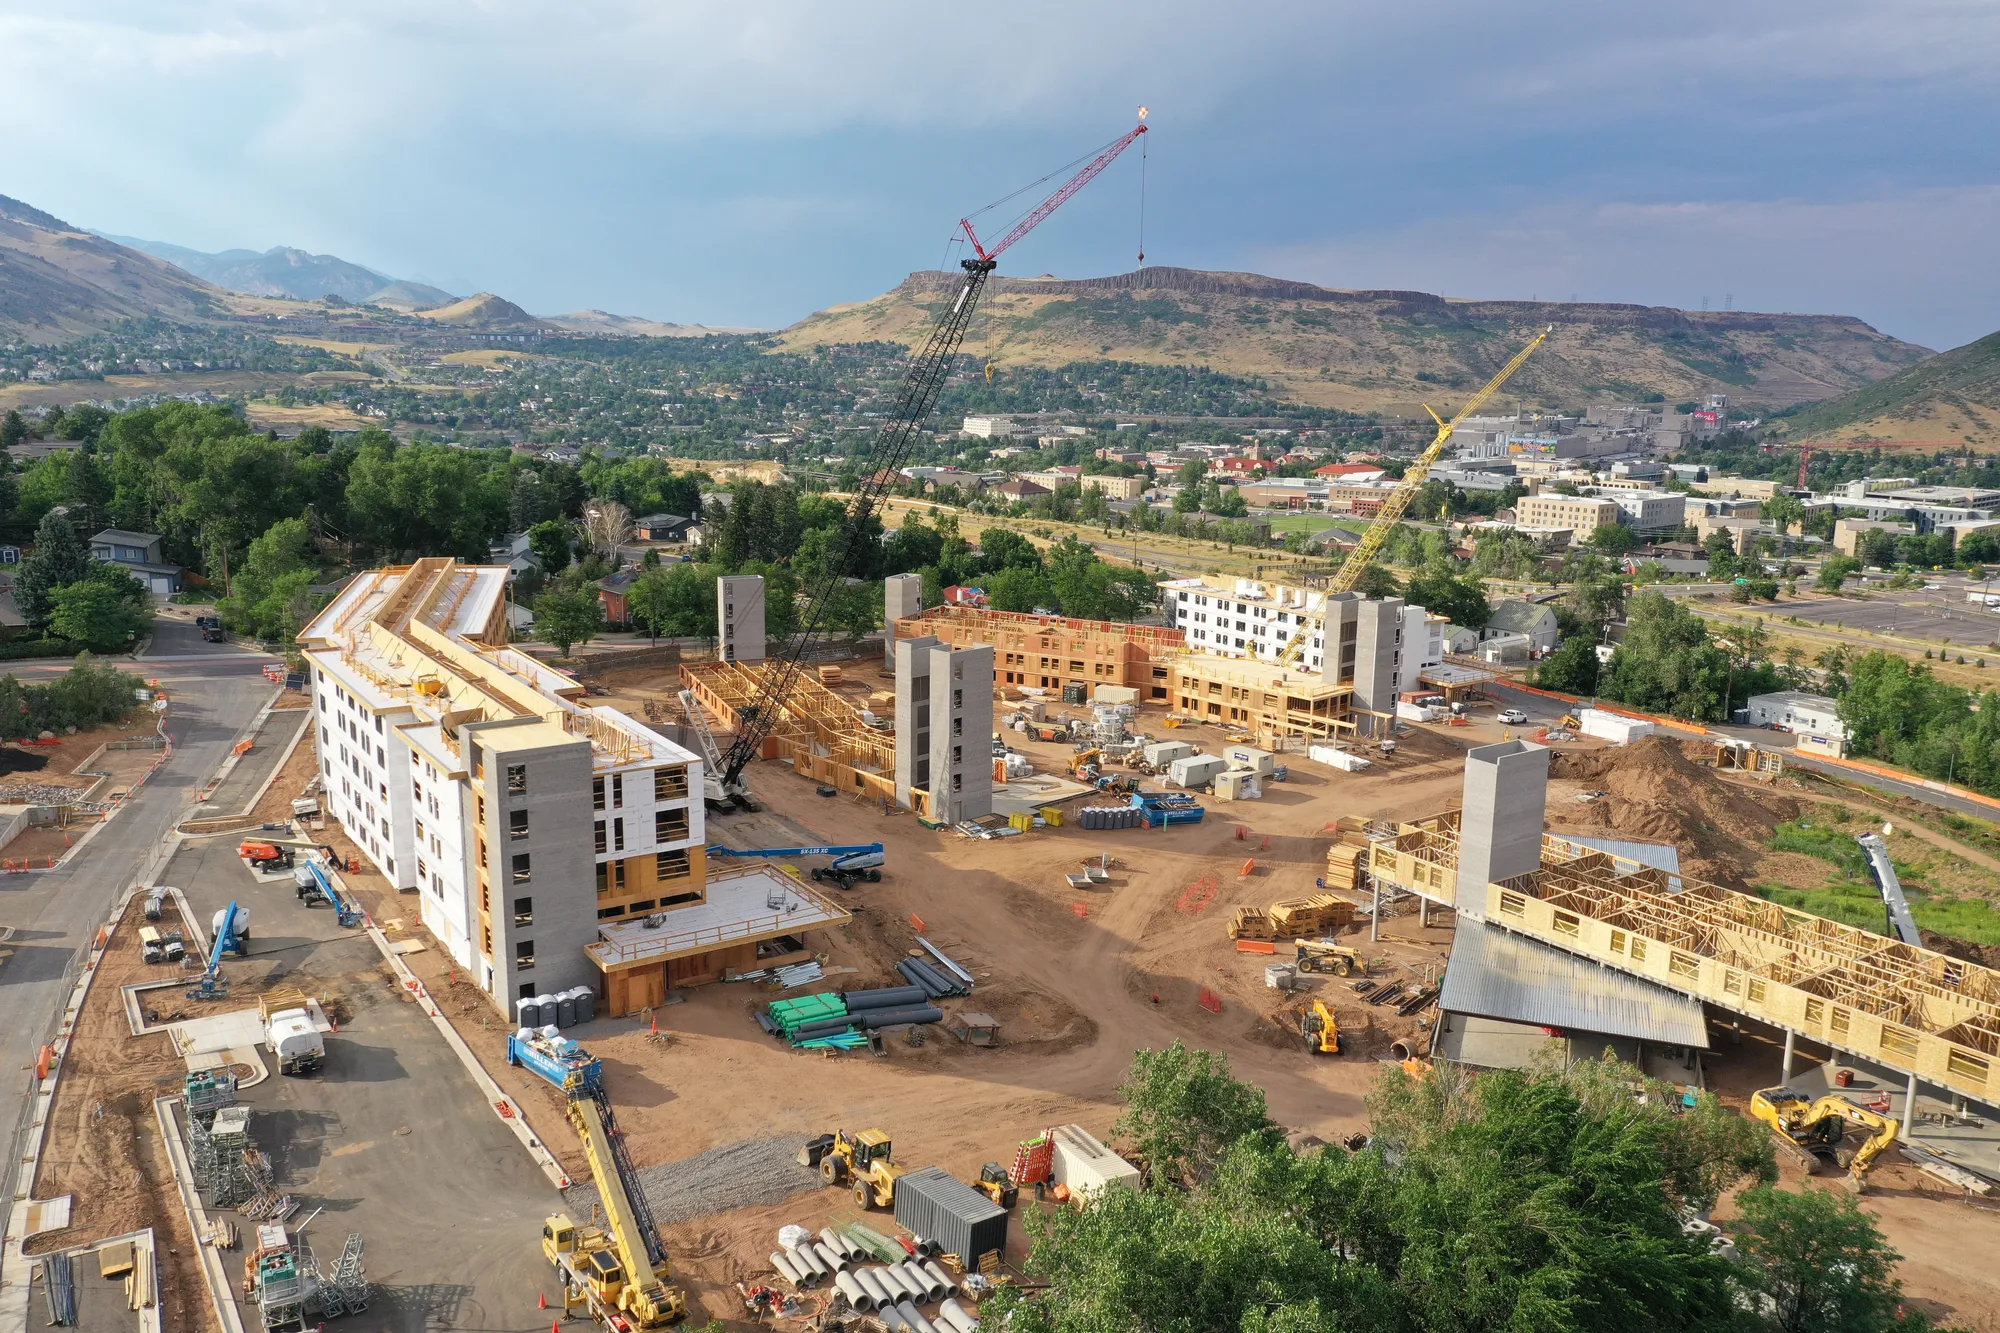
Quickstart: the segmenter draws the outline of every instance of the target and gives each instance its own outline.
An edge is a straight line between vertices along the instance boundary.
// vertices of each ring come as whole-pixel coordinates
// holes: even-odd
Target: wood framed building
[[[1334,683],[1304,672],[1254,660],[1198,654],[1178,658],[1169,669],[1169,705],[1176,713],[1207,723],[1244,726],[1262,737],[1302,737],[1322,739],[1355,735],[1357,720],[1353,683]]]
[[[1143,625],[1001,611],[947,604],[895,622],[892,632],[896,639],[933,637],[955,648],[985,645],[994,647],[995,684],[1057,689],[1070,684],[1122,686],[1138,690],[1140,700],[1167,701],[1170,661],[1185,651],[1186,637],[1182,630]]]

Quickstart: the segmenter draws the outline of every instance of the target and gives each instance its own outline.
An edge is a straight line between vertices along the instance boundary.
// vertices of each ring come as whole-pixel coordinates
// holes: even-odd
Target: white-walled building
[[[717,901],[706,865],[700,759],[613,708],[589,705],[578,681],[507,645],[506,566],[462,566],[447,557],[359,574],[299,635],[308,666],[323,804],[391,884],[418,895],[417,915],[445,950],[509,1016],[519,998],[591,985],[615,1014],[657,1001],[668,985],[697,983],[762,956],[765,939],[802,928],[807,916],[772,928],[764,886]],[[613,942],[603,933],[633,918],[659,919],[652,952]],[[813,921],[846,917],[799,886]],[[675,931],[683,909],[699,908],[700,930]],[[701,941],[677,952],[671,945],[683,934]],[[726,905],[739,897],[755,897],[744,912]]]
[[[1746,705],[1747,721],[1754,726],[1766,726],[1797,734],[1803,743],[1809,738],[1844,755],[1847,733],[1838,713],[1838,705],[1836,699],[1800,691],[1783,691],[1749,697]]]

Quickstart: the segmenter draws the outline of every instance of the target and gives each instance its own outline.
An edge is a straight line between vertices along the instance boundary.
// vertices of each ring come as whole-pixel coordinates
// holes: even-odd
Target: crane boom
[[[587,1097],[573,1097],[568,1104],[568,1115],[581,1140],[604,1208],[609,1230],[616,1244],[632,1296],[621,1297],[621,1302],[643,1327],[654,1327],[672,1320],[684,1307],[684,1298],[678,1288],[668,1286],[654,1264],[665,1266],[665,1255],[628,1162],[623,1159],[611,1132],[608,1103],[600,1090]]]
[[[1469,397],[1448,423],[1425,405],[1439,426],[1433,441],[1408,468],[1398,486],[1391,492],[1355,547],[1335,575],[1326,593],[1329,598],[1354,590],[1421,487],[1460,422],[1483,406],[1521,367],[1554,331],[1551,324],[1526,345],[1479,390]],[[1324,612],[1315,618],[1303,618],[1280,660],[1289,667],[1302,658],[1306,643],[1324,624]]]
[[[717,776],[730,800],[747,801],[741,775],[781,719],[784,706],[797,684],[806,651],[826,621],[846,576],[869,537],[869,525],[893,477],[912,452],[918,433],[937,403],[998,255],[1024,237],[1105,168],[1147,129],[1143,122],[1097,154],[989,248],[981,245],[968,219],[961,222],[977,256],[960,262],[964,274],[954,299],[938,317],[928,337],[912,359],[896,407],[861,464],[863,476],[833,545],[832,556],[805,596],[795,630],[782,655],[767,664],[753,700],[738,709],[734,740],[722,755]]]

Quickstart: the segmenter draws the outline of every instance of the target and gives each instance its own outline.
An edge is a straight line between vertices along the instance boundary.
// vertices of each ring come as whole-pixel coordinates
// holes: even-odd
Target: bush
[[[72,727],[80,730],[121,722],[137,708],[134,680],[83,652],[69,671],[51,683],[24,686],[12,674],[0,678],[0,740],[25,740],[47,731],[59,734]]]

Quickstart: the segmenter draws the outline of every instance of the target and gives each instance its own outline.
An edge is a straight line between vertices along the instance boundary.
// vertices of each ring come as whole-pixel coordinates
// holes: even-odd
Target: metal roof
[[[1465,921],[1458,927],[1441,989],[1439,1008],[1449,1012],[1521,1022],[1568,1031],[1627,1037],[1653,1043],[1706,1049],[1708,1045],[1703,1006],[1695,999],[1494,926]]]

